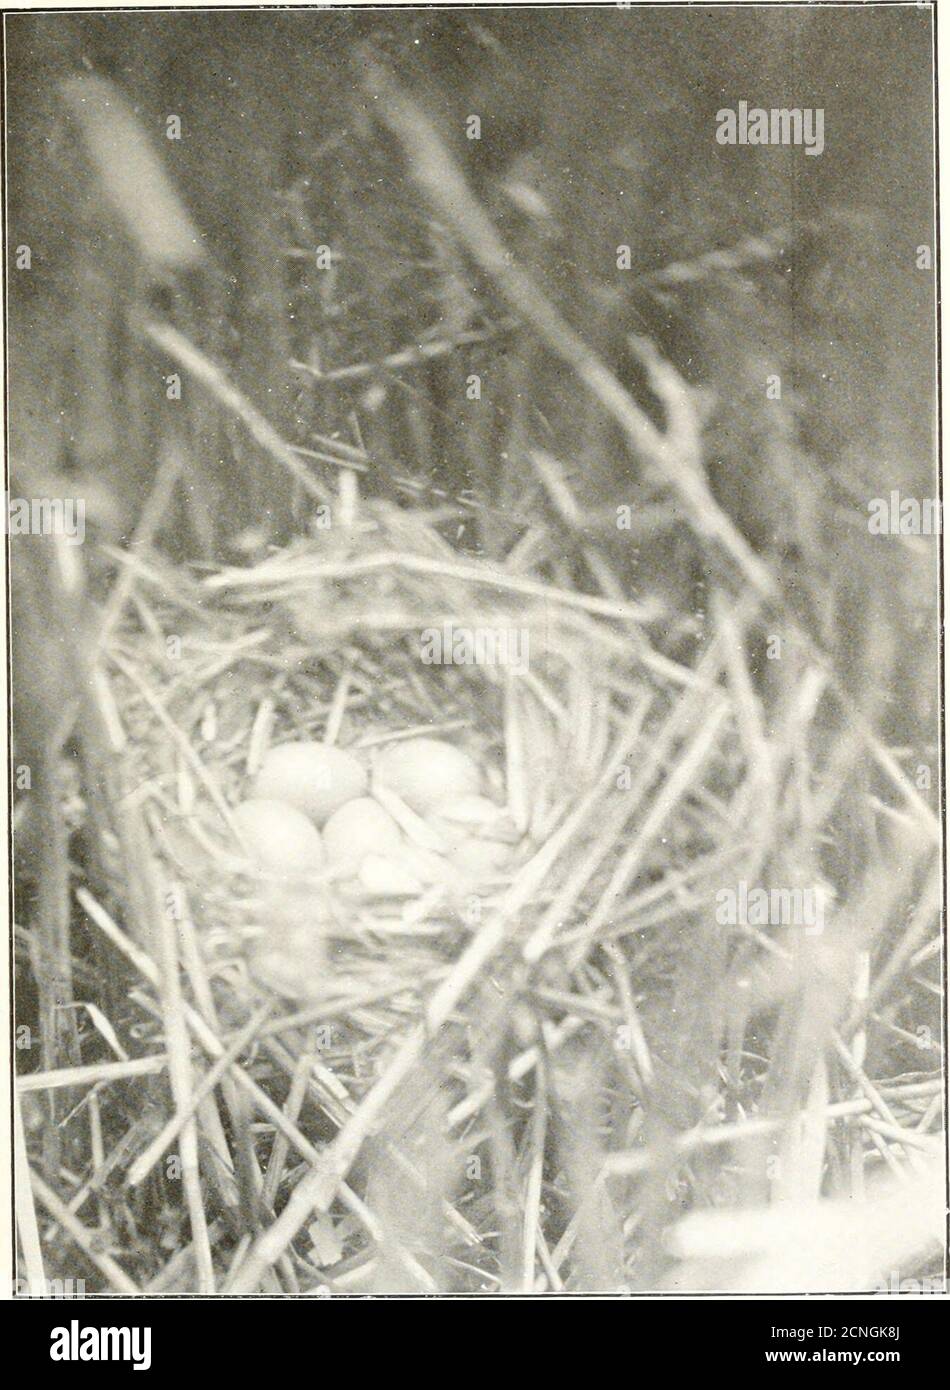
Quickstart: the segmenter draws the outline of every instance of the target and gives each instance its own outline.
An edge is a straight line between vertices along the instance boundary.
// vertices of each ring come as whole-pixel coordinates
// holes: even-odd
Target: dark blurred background
[[[900,624],[935,584],[934,564],[867,543],[867,501],[895,487],[918,498],[935,492],[933,272],[916,268],[917,246],[934,246],[931,13],[915,7],[622,10],[614,6],[561,10],[7,15],[6,26],[9,246],[31,245],[33,271],[10,276],[11,443],[15,474],[65,470],[105,486],[120,539],[131,532],[173,417],[187,472],[166,537],[181,555],[218,553],[250,526],[279,541],[296,525],[293,486],[213,403],[188,387],[187,428],[166,409],[161,377],[170,368],[129,334],[129,312],[159,313],[215,358],[293,444],[309,448],[334,431],[372,455],[375,489],[405,474],[452,494],[466,487],[496,504],[479,543],[502,552],[541,502],[528,453],[539,446],[557,458],[631,587],[667,582],[687,608],[693,600],[682,536],[659,532],[619,551],[612,509],[663,502],[662,481],[643,476],[599,408],[522,331],[497,331],[502,307],[405,175],[402,156],[376,124],[353,57],[367,43],[435,121],[512,250],[576,327],[655,414],[626,347],[627,333],[647,333],[692,384],[710,388],[706,462],[717,496],[756,547],[773,558],[810,614],[839,583],[892,606]],[[75,73],[109,78],[135,111],[202,238],[201,265],[155,267],[104,194],[61,91]],[[738,104],[824,108],[825,149],[818,158],[796,148],[718,146],[714,138],[717,109]],[[488,333],[488,341],[416,366],[338,383],[318,381],[306,364],[326,372],[463,332]],[[758,264],[699,275],[661,294],[651,276],[749,237],[774,237],[777,250]],[[476,370],[484,383],[478,410],[465,400],[465,379]],[[764,379],[781,374],[783,404],[765,400]],[[332,272],[313,269],[318,245],[333,248]],[[631,246],[632,271],[617,272],[616,247]],[[168,115],[181,117],[181,141],[164,139]],[[481,117],[481,140],[464,138],[469,115]]]

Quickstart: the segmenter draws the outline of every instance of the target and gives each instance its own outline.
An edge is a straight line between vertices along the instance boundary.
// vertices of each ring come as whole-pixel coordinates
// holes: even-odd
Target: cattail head
[[[195,269],[205,261],[205,254],[199,234],[140,121],[116,85],[104,77],[86,74],[67,79],[59,87],[70,120],[75,126],[106,201],[118,215],[145,264],[158,275]]]

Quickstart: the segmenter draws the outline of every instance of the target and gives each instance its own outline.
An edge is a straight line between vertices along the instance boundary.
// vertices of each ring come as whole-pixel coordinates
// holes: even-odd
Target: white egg
[[[329,864],[355,873],[366,854],[397,855],[403,843],[402,833],[393,817],[372,797],[357,797],[336,810],[326,823],[323,830],[324,847]]]
[[[253,783],[253,797],[285,801],[309,817],[317,826],[322,826],[335,810],[350,800],[363,795],[367,787],[367,772],[353,754],[337,747],[316,742],[299,742],[279,745],[268,750]]]
[[[304,814],[291,805],[274,799],[254,798],[241,803],[233,813],[236,826],[253,861],[270,874],[288,877],[317,872],[323,867],[324,855],[320,833]]]
[[[397,794],[415,811],[423,815],[447,798],[474,795],[480,791],[481,775],[477,764],[467,752],[441,740],[421,737],[389,745],[380,756],[377,766],[377,774],[380,782]]]

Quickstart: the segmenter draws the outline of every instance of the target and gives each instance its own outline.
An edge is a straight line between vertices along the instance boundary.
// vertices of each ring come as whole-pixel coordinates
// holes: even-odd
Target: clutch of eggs
[[[247,860],[261,872],[263,939],[251,953],[249,965],[261,984],[296,998],[314,995],[313,967],[324,959],[318,940],[325,932],[329,915],[322,886],[334,881],[344,895],[358,900],[414,897],[434,885],[471,887],[509,867],[518,835],[503,809],[481,794],[482,776],[478,764],[467,752],[439,739],[420,737],[392,743],[376,758],[371,796],[367,768],[354,752],[314,742],[285,743],[269,750],[251,783],[251,796],[234,810],[234,821]]]

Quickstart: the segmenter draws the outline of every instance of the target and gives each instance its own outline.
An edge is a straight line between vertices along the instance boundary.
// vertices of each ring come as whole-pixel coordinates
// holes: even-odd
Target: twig
[[[259,566],[255,570],[225,569],[205,580],[204,585],[208,590],[260,588],[298,583],[319,578],[342,580],[382,571],[402,570],[414,574],[440,575],[455,579],[462,584],[476,583],[590,613],[632,623],[651,623],[662,617],[662,609],[657,602],[638,603],[605,599],[556,587],[547,583],[510,574],[501,569],[488,566],[443,561],[397,551],[384,551],[341,562],[312,560],[302,565],[300,556],[294,556],[293,566],[282,570],[279,559]]]
[[[140,694],[152,713],[168,732],[190,767],[209,795],[221,817],[236,839],[240,841],[239,833],[232,811],[214,779],[188,739],[171,717],[132,663],[128,662],[113,649],[109,653],[109,659]]]
[[[262,1203],[267,1208],[273,1208],[289,1151],[289,1144],[285,1134],[276,1131],[268,1162],[262,1193]],[[295,1123],[308,1091],[310,1072],[315,1060],[315,1054],[305,1051],[298,1057],[284,1109],[289,1119]]]
[[[364,379],[380,373],[423,364],[450,354],[460,347],[493,341],[499,333],[515,327],[514,321],[506,320],[490,328],[463,332],[451,338],[421,342],[392,353],[378,360],[350,365],[325,371],[299,360],[291,360],[289,364],[292,369],[303,372],[319,383],[334,383]]]
[[[541,1206],[547,1123],[548,1102],[545,1083],[546,1069],[542,1066],[538,1068],[531,1128],[533,1151],[529,1170],[524,1203],[522,1285],[522,1290],[529,1293],[535,1290],[535,1273],[541,1229]]]
[[[175,487],[185,467],[186,461],[179,442],[175,440],[161,451],[155,477],[131,539],[130,550],[142,553],[148,552],[161,525],[174,494]],[[119,568],[118,574],[103,608],[94,643],[94,650],[97,654],[105,647],[115,630],[133,593],[136,582],[136,569],[129,564]]]
[[[858,1121],[862,1126],[879,1134],[883,1137],[893,1139],[902,1145],[920,1149],[932,1154],[941,1144],[940,1135],[926,1134],[897,1125],[888,1124],[869,1114],[863,1114]]]
[[[849,1049],[836,1031],[832,1036],[833,1047],[845,1069],[863,1092],[886,1125],[899,1129],[901,1128],[891,1108],[860,1066],[856,1064]],[[908,1165],[919,1172],[921,1167],[920,1160],[912,1149],[906,1152]],[[882,1144],[876,1131],[869,1130],[872,1139],[883,1153]]]

